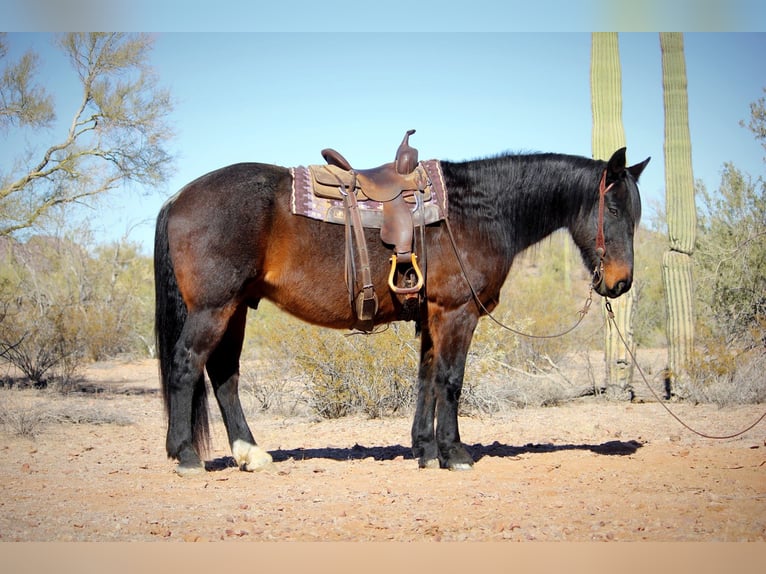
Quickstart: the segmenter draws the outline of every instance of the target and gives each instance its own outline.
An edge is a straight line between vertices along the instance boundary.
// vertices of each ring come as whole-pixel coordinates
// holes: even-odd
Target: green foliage
[[[726,163],[719,188],[711,193],[699,183],[697,194],[699,203],[698,234],[695,263],[697,305],[699,310],[697,329],[700,334],[696,351],[691,362],[689,383],[683,390],[687,399],[725,404],[766,401],[766,379],[762,376],[766,365],[766,185],[761,177],[755,180],[739,171],[732,163]],[[765,146],[766,120],[763,98],[751,105],[751,120],[748,126],[760,142]]]
[[[21,371],[25,377],[40,387],[53,380],[65,387],[71,386],[83,361],[103,359],[121,353],[147,352],[144,342],[151,339],[152,320],[151,273],[149,258],[139,256],[136,246],[125,242],[99,247],[92,253],[69,239],[35,235],[24,244],[5,237],[0,244],[0,302],[4,310],[0,335],[0,356]]]
[[[0,128],[32,129],[49,128],[52,140],[28,151],[27,155],[9,158],[8,165],[14,164],[6,173],[0,172],[0,236],[10,235],[43,222],[53,209],[88,202],[127,182],[135,182],[145,186],[153,186],[167,180],[171,159],[165,147],[173,132],[165,121],[173,107],[169,92],[159,87],[157,77],[148,65],[148,54],[153,42],[150,36],[141,34],[101,33],[71,33],[58,38],[58,46],[68,57],[73,68],[72,83],[81,88],[81,97],[75,109],[68,111],[71,115],[58,125],[51,97],[45,87],[35,81],[39,56],[28,52],[17,62],[5,63],[0,82]],[[0,38],[0,60],[5,55],[4,38]],[[33,141],[41,141],[38,132]]]
[[[714,193],[710,193],[701,185],[699,189],[701,205],[699,220],[700,235],[695,261],[699,301],[703,311],[702,315],[709,324],[710,332],[723,339],[727,344],[745,348],[766,344],[766,185],[763,180],[754,181],[730,164],[725,164],[720,188]]]
[[[750,111],[751,113],[750,120],[747,124],[743,121],[739,124],[748,128],[753,133],[756,140],[760,142],[762,146],[766,149],[766,96],[763,96],[750,104]],[[766,88],[764,88],[764,93],[766,93]]]
[[[43,128],[50,125],[55,116],[52,96],[46,92],[45,88],[35,82],[35,76],[40,62],[39,55],[33,52],[26,52],[18,62],[11,63],[6,66],[0,79],[0,101],[3,105],[0,109],[0,128],[7,129],[12,126]],[[7,48],[5,40],[6,34],[0,33],[0,61],[7,56]]]

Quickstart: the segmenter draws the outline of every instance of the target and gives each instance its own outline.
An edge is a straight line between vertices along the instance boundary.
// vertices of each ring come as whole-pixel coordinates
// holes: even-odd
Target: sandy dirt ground
[[[213,446],[206,475],[181,479],[164,453],[164,421],[154,362],[96,365],[86,373],[96,392],[54,399],[33,391],[0,390],[6,410],[29,401],[47,402],[60,414],[33,437],[19,436],[6,427],[0,433],[0,541],[643,541],[766,541],[766,423],[736,439],[717,441],[701,438],[685,430],[655,403],[635,404],[588,399],[556,407],[521,409],[499,416],[461,418],[462,437],[477,461],[472,471],[420,470],[409,449],[409,417],[373,420],[358,417],[323,422],[306,417],[283,418],[262,414],[249,419],[258,442],[273,455],[274,465],[261,473],[245,473],[233,466],[220,419],[213,419]],[[707,433],[726,434],[745,427],[763,413],[764,405],[720,409],[711,405],[673,404],[678,414]],[[62,422],[62,411],[72,415]]]

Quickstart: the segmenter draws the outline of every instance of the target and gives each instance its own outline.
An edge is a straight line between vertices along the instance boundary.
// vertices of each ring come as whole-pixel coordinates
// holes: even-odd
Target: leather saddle
[[[356,187],[360,189],[364,197],[383,204],[383,225],[381,229],[381,238],[384,243],[394,246],[394,253],[400,263],[409,263],[412,257],[413,225],[412,211],[405,198],[406,194],[412,197],[415,192],[425,190],[427,182],[425,171],[418,164],[418,150],[409,145],[409,138],[416,130],[408,130],[396,153],[395,161],[370,169],[354,170],[346,159],[334,149],[326,148],[321,153],[327,163],[349,173],[356,182],[353,186],[345,186],[347,191],[351,189],[358,195]]]
[[[355,170],[338,151],[328,148],[321,151],[322,155],[328,164],[325,169],[336,182],[335,190],[326,197],[338,197],[337,192],[343,200],[347,214],[346,220],[353,230],[362,276],[360,293],[352,296],[360,326],[364,331],[366,326],[372,327],[372,318],[377,308],[377,299],[372,288],[369,261],[362,231],[362,224],[357,201],[371,201],[382,203],[383,219],[380,235],[382,242],[393,247],[388,285],[394,293],[411,298],[417,297],[424,284],[423,275],[418,264],[417,256],[413,252],[414,223],[413,216],[413,202],[416,210],[422,209],[423,195],[428,183],[427,173],[418,161],[418,150],[409,144],[409,138],[416,130],[408,130],[396,152],[395,160],[375,168]],[[397,270],[399,265],[406,265],[407,269],[402,275],[401,280],[397,281]],[[346,277],[352,285],[355,277]],[[353,252],[346,257],[353,259]]]

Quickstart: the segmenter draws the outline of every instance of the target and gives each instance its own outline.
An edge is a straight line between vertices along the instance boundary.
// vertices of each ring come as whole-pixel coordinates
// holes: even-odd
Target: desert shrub
[[[412,404],[413,388],[417,370],[415,349],[401,334],[398,325],[394,325],[375,335],[369,336],[345,336],[339,333],[327,332],[313,339],[314,345],[294,350],[295,363],[306,373],[308,399],[313,410],[324,418],[336,418],[359,412],[373,418],[392,415],[407,408]]]
[[[697,188],[698,206],[698,238],[694,256],[695,290],[695,351],[690,360],[685,379],[679,382],[676,394],[695,402],[710,402],[723,405],[766,401],[766,383],[762,373],[766,363],[766,186],[762,179],[754,180],[730,164],[725,164],[719,189],[711,193],[700,183]]]
[[[0,425],[5,431],[17,436],[28,438],[33,438],[40,434],[47,424],[51,422],[50,413],[37,402],[24,401],[12,396],[7,390],[0,395]]]
[[[79,395],[62,396],[59,392],[44,391],[31,393],[24,390],[5,390],[0,391],[0,428],[6,432],[21,437],[34,438],[43,432],[51,425],[58,424],[118,425],[123,426],[131,425],[134,421],[107,401],[82,401]]]
[[[271,382],[262,383],[265,388],[261,392],[264,399],[261,404],[276,403],[274,385],[285,390],[284,374],[288,373],[303,385],[299,396],[317,416],[330,419],[358,413],[374,418],[393,415],[411,406],[417,372],[418,341],[413,337],[414,327],[410,324],[393,324],[372,335],[352,335],[308,325],[277,310],[270,303],[265,303],[250,321],[247,332],[248,342],[245,355],[277,366],[282,375],[270,376]]]
[[[766,349],[758,347],[743,350],[727,343],[725,339],[712,332],[706,323],[698,323],[697,332],[697,342],[685,376],[680,378],[675,393],[681,398],[696,403],[712,403],[721,406],[760,403],[766,402],[766,378],[762,375],[766,369]]]
[[[694,258],[699,310],[711,331],[731,345],[743,348],[766,345],[766,183],[762,180],[754,181],[728,163],[724,168],[721,184],[716,192],[710,193],[701,185],[697,186],[700,201],[697,250]]]
[[[279,365],[268,362],[259,361],[256,367],[249,362],[241,368],[239,387],[239,391],[245,412],[249,415],[264,412],[286,416],[294,416],[301,413],[301,407],[306,403],[304,390],[301,385],[297,383],[298,379],[290,371],[286,371]]]
[[[2,329],[0,333],[0,358],[15,366],[36,386],[45,386],[52,381],[63,390],[67,390],[77,381],[78,372],[84,361],[99,360],[121,353],[146,353],[147,349],[143,341],[150,340],[152,325],[152,283],[149,259],[139,255],[136,247],[124,242],[98,247],[91,252],[82,245],[64,237],[34,236],[23,243],[10,238],[0,238],[0,305],[2,309]]]
[[[46,307],[38,317],[37,321],[33,323],[22,317],[23,309],[16,310],[18,314],[7,316],[3,324],[3,334],[0,338],[0,357],[17,368],[33,385],[39,388],[48,386],[49,382],[53,381],[56,387],[63,391],[67,391],[76,383],[81,364],[82,342],[78,331],[70,328],[61,309]]]

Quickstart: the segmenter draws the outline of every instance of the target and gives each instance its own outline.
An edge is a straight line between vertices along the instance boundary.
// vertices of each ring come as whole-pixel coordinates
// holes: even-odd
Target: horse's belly
[[[307,322],[326,327],[344,329],[351,329],[355,322],[355,315],[352,308],[351,299],[346,283],[344,268],[330,263],[323,267],[318,261],[316,266],[306,267],[287,266],[280,271],[273,269],[265,272],[263,283],[263,296],[281,309]],[[387,323],[394,319],[394,305],[383,273],[379,273],[380,278],[374,277],[375,293],[378,299],[378,310],[375,323]]]

